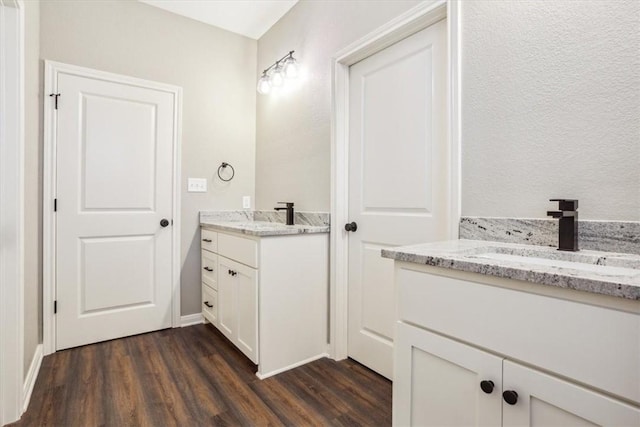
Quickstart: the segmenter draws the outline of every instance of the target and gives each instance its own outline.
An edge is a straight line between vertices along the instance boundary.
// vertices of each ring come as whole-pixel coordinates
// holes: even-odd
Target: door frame
[[[24,353],[24,206],[25,95],[24,91],[25,77],[25,13],[23,0],[0,0],[0,224],[4,238],[14,242],[9,245],[5,244],[0,252],[0,302],[0,367],[0,426],[18,420],[23,413],[24,395],[23,391]]]
[[[172,327],[181,327],[180,288],[180,220],[181,190],[180,186],[181,168],[181,141],[182,91],[181,87],[92,69],[53,61],[45,60],[44,85],[44,156],[43,187],[43,346],[45,355],[55,353],[56,331],[56,319],[54,313],[54,303],[56,292],[56,235],[55,216],[53,203],[57,193],[56,184],[57,169],[56,160],[56,128],[57,122],[53,99],[47,95],[57,92],[58,74],[68,74],[162,91],[173,95],[174,103],[173,165],[172,194],[173,199],[172,252]]]
[[[349,70],[350,66],[447,17],[447,74],[448,80],[447,97],[448,111],[447,125],[450,166],[450,235],[453,240],[459,238],[458,225],[460,217],[460,158],[460,138],[461,124],[460,101],[461,76],[460,49],[460,0],[425,1],[336,53],[332,61],[333,80],[332,85],[331,203],[330,307],[329,355],[336,360],[345,359],[348,355],[348,234],[342,227],[348,220],[349,184],[348,180],[349,164],[348,154],[349,144]]]

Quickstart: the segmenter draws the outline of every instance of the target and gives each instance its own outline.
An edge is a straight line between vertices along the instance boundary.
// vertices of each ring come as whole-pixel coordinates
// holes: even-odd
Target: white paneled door
[[[126,84],[85,75],[57,73],[57,90],[60,94],[56,116],[57,211],[56,216],[56,350],[170,327],[172,323],[172,255],[173,170],[175,116],[174,93],[132,84]]]
[[[450,237],[449,151],[447,146],[446,121],[447,60],[446,21],[442,20],[419,32],[363,60],[350,67],[349,88],[349,221],[357,224],[357,230],[349,233],[348,340],[348,355],[388,378],[392,378],[392,358],[395,310],[393,284],[393,262],[380,256],[381,248],[442,240]]]

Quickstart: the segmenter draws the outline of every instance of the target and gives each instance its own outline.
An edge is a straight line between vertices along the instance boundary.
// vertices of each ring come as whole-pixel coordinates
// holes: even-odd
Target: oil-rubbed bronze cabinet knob
[[[485,394],[490,394],[493,392],[494,388],[494,382],[490,380],[483,380],[482,382],[481,380],[480,386],[483,392],[487,393]]]
[[[503,392],[503,398],[506,403],[510,405],[515,405],[517,402],[518,398],[518,394],[516,391],[512,390],[508,390]]]

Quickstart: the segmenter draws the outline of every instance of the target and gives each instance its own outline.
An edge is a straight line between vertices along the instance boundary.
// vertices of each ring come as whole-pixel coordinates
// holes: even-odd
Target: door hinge
[[[54,303],[54,314],[57,314],[57,300],[55,300]]]
[[[57,212],[57,199],[58,198],[54,199],[54,212]]]
[[[48,96],[53,97],[54,97],[54,107],[57,111],[58,107],[58,99],[61,94],[59,93],[52,93]]]

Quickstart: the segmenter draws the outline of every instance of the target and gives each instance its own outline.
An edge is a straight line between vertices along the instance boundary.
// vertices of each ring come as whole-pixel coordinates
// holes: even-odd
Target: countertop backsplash
[[[558,221],[553,219],[502,218],[496,217],[462,217],[460,221],[460,239],[494,241],[498,242],[558,247]],[[640,254],[640,221],[609,221],[579,220],[578,236],[579,248],[584,249],[610,252]]]

